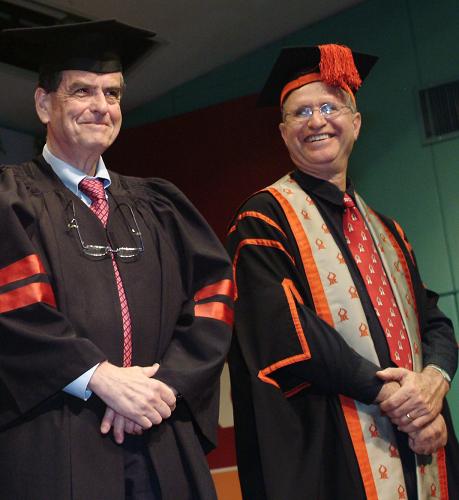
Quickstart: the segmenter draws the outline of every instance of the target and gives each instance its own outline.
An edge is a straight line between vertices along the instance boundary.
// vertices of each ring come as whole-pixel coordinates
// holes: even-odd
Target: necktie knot
[[[102,180],[98,179],[91,179],[87,177],[80,181],[79,185],[79,189],[93,201],[100,200],[106,200],[104,186]]]
[[[352,198],[346,193],[344,193],[344,196],[343,201],[346,208],[351,208],[355,207],[355,204]]]
[[[92,202],[90,206],[91,211],[97,216],[105,228],[108,220],[109,206],[106,197],[104,187],[102,180],[95,178],[97,179],[84,178],[79,184],[80,190],[90,198]]]

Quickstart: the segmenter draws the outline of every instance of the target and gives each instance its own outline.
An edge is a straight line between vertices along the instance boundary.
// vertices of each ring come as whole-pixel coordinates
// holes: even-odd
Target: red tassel
[[[355,91],[361,86],[362,81],[354,62],[352,52],[348,47],[334,44],[319,45],[321,57],[319,67],[322,80],[329,85],[341,87],[345,84]]]

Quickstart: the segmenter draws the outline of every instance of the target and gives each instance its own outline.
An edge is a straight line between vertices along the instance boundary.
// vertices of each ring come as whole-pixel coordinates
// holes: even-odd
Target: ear
[[[284,122],[280,122],[278,126],[282,137],[284,141],[284,142],[287,146],[286,136],[287,132],[286,128],[287,128],[286,124]]]
[[[358,112],[356,112],[353,117],[354,136],[354,140],[357,140],[358,137],[360,132],[362,118],[361,120],[361,114]]]
[[[51,97],[50,93],[47,93],[42,87],[37,87],[34,94],[35,102],[35,106],[37,114],[41,122],[46,125],[50,122],[51,103]]]

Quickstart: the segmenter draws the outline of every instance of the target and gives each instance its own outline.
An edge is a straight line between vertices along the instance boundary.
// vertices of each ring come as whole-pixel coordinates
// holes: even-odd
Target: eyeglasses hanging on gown
[[[112,248],[110,244],[101,245],[95,244],[89,244],[85,242],[82,236],[76,214],[75,205],[72,199],[71,203],[72,217],[67,225],[67,229],[76,231],[84,255],[94,260],[103,259],[110,255],[113,255],[122,260],[135,260],[143,253],[144,249],[142,235],[133,211],[131,207],[127,204],[118,204],[119,209],[124,206],[128,208],[132,219],[133,224],[127,224],[131,236],[138,239],[138,246],[134,247],[126,246],[121,246],[117,248]]]

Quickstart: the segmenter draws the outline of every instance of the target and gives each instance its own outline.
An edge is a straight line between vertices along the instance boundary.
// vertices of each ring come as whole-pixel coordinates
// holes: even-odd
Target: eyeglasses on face
[[[310,106],[303,106],[292,112],[288,112],[284,113],[283,119],[287,122],[302,123],[310,120],[313,116],[315,110],[318,110],[321,116],[327,120],[333,120],[345,112],[353,110],[350,106],[331,103],[325,103],[321,105],[312,107]]]
[[[126,205],[129,209],[133,222],[134,227],[130,227],[130,232],[134,237],[138,238],[139,246],[135,247],[121,246],[115,249],[108,245],[103,245],[87,244],[82,237],[76,215],[74,203],[75,202],[71,201],[72,214],[73,216],[67,225],[68,230],[75,229],[83,252],[87,256],[93,259],[102,259],[110,255],[114,256],[121,259],[133,259],[138,257],[144,252],[144,247],[141,233],[132,208],[128,205]]]

